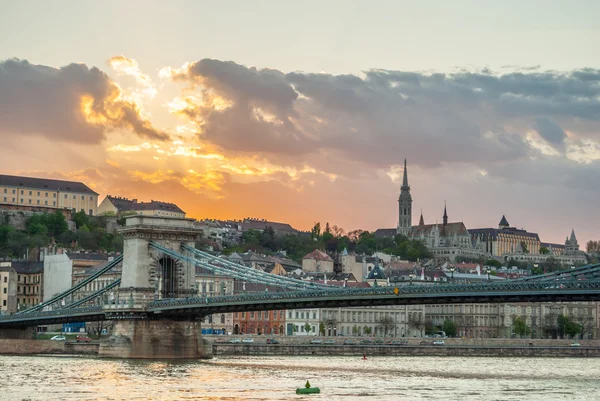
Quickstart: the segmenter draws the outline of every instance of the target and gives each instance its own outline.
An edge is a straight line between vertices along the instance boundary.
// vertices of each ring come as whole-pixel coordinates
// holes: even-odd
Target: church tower
[[[397,234],[402,234],[406,236],[409,234],[412,224],[411,218],[412,214],[412,198],[410,192],[410,186],[408,185],[407,170],[407,162],[405,158],[404,165],[403,184],[402,184],[400,193],[398,201],[399,205],[399,218],[397,230]]]

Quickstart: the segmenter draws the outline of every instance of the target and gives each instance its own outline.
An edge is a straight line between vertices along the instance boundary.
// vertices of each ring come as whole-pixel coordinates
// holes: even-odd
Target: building
[[[322,309],[314,308],[312,309],[304,309],[288,310],[286,320],[285,333],[286,335],[309,336],[316,336],[321,335],[320,330],[321,319],[320,318]]]
[[[131,199],[107,195],[106,197],[98,207],[98,214],[111,214],[120,215],[125,212],[129,212],[137,214],[154,216],[180,218],[185,218],[186,213],[175,204],[166,202],[152,200],[149,202],[140,202],[136,199]]]
[[[232,223],[238,223],[241,227],[242,231],[246,231],[251,229],[263,231],[268,227],[273,228],[274,232],[278,234],[297,234],[298,230],[294,229],[290,224],[286,223],[282,223],[269,221],[264,219],[250,218],[245,218],[240,221],[233,220]]]
[[[9,261],[0,262],[0,314],[11,314],[17,312],[17,273],[12,267],[12,263]]]
[[[83,211],[90,215],[96,215],[98,206],[98,194],[86,185],[80,182],[76,182],[50,179],[3,175],[0,175],[0,205],[7,207],[17,207],[22,206],[26,207],[47,208],[49,211],[55,209],[66,209],[78,211]]]
[[[203,231],[203,238],[216,241],[220,246],[239,243],[241,239],[242,229],[239,223],[225,220],[205,219],[194,223],[194,226]]]
[[[271,310],[269,311],[260,311],[238,312],[233,313],[233,319],[234,325],[233,332],[234,334],[277,335],[281,335],[285,334],[285,310]]]
[[[44,266],[42,262],[16,261],[12,261],[12,267],[17,274],[17,310],[23,310],[39,304],[43,299],[43,276]]]
[[[324,252],[317,249],[306,255],[302,258],[302,267],[303,271],[308,272],[334,272],[334,262],[332,258]]]
[[[483,254],[491,257],[520,252],[524,252],[534,254],[539,254],[541,244],[540,239],[537,233],[532,233],[522,229],[518,229],[510,226],[505,216],[503,215],[497,228],[482,228],[468,230],[472,239],[480,244],[480,249]]]

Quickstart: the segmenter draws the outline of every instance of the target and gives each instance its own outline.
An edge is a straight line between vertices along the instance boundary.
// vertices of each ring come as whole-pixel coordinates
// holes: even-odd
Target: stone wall
[[[28,340],[6,339],[0,339],[0,354],[9,355],[24,355],[47,354],[71,354],[96,355],[98,352],[98,344],[85,344],[67,343],[59,341],[43,340]]]
[[[600,357],[600,348],[582,347],[507,347],[441,346],[376,346],[372,345],[364,346],[346,346],[336,345],[332,346],[320,345],[270,345],[238,344],[213,344],[213,355],[218,356],[289,356],[364,356],[444,356],[511,357]]]

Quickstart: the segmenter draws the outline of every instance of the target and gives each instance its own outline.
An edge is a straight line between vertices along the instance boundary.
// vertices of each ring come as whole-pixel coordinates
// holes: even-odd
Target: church
[[[449,222],[446,205],[444,207],[444,212],[441,223],[429,224],[425,224],[422,212],[418,225],[412,225],[412,197],[408,180],[407,162],[405,158],[404,165],[403,180],[398,201],[398,223],[396,229],[379,229],[374,232],[375,236],[384,237],[392,237],[398,234],[404,235],[410,239],[420,240],[424,242],[433,254],[437,257],[445,257],[453,260],[457,256],[477,256],[479,253],[472,243],[472,238],[463,222]]]

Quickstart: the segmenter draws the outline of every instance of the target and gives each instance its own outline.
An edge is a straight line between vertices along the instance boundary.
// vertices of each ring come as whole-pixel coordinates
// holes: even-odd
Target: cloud
[[[556,123],[550,119],[545,117],[539,117],[535,119],[535,128],[539,135],[558,150],[564,150],[564,142],[567,136],[563,129]]]
[[[197,124],[199,140],[219,148],[223,154],[256,153],[276,164],[299,165],[308,161],[323,171],[353,177],[366,174],[364,170],[374,169],[386,171],[407,157],[411,163],[430,168],[467,163],[480,171],[490,164],[498,165],[535,163],[539,155],[554,153],[544,149],[549,145],[558,151],[563,159],[572,155],[575,142],[566,141],[566,131],[573,132],[574,137],[598,135],[600,130],[600,70],[587,69],[568,72],[541,71],[537,68],[501,74],[487,70],[444,74],[396,71],[373,69],[358,75],[339,75],[296,72],[287,73],[267,68],[246,67],[230,61],[205,59],[174,69],[163,69],[162,76],[190,84],[197,92],[197,98],[187,92],[188,100],[180,99],[178,112]],[[531,138],[532,127],[547,144]]]
[[[133,77],[137,83],[144,88],[142,93],[151,98],[155,97],[157,93],[156,87],[151,78],[140,70],[139,66],[136,60],[128,58],[122,55],[112,57],[109,61],[109,65],[116,71],[118,75],[124,75]]]
[[[44,136],[53,140],[85,144],[96,144],[105,139],[107,133],[116,130],[130,130],[142,138],[157,140],[165,140],[169,138],[167,134],[157,129],[147,120],[141,117],[139,106],[133,102],[123,99],[121,88],[108,77],[105,73],[94,67],[90,68],[83,64],[71,64],[58,69],[45,66],[30,64],[27,60],[10,59],[0,62],[0,135]]]

